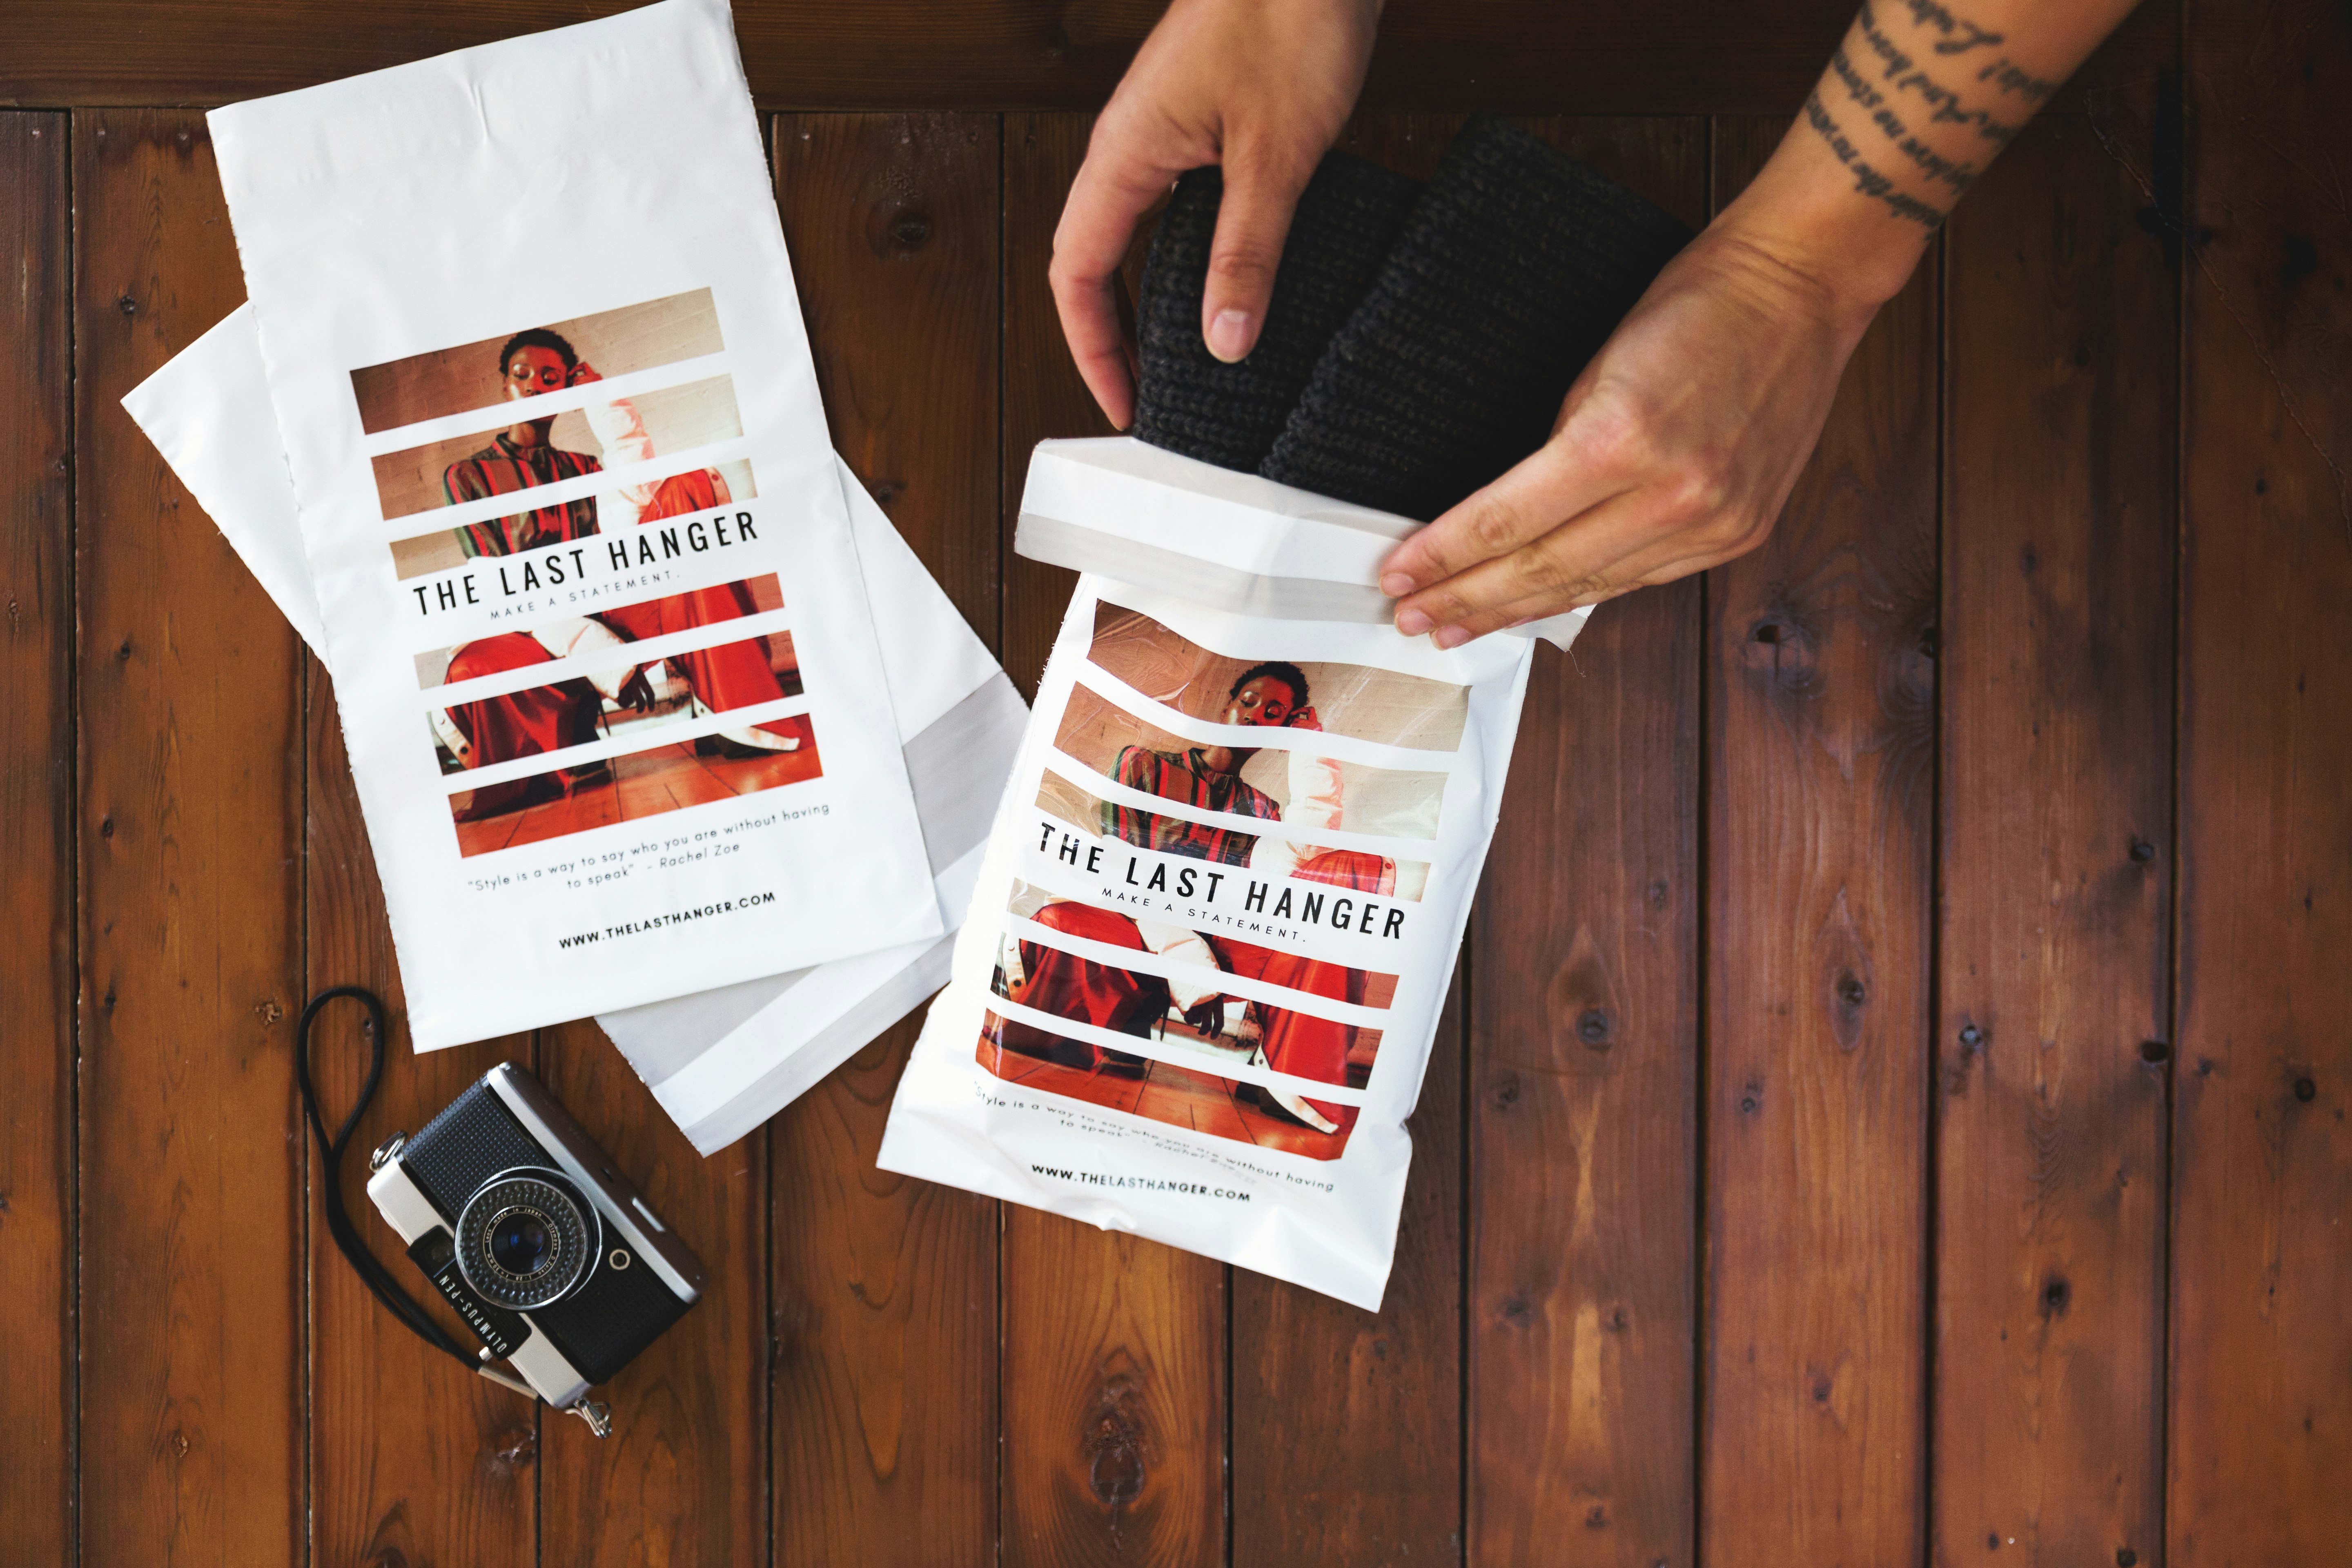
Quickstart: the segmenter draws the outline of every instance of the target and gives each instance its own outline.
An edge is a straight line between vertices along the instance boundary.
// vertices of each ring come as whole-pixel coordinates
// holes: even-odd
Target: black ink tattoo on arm
[[[2005,94],[2014,92],[2037,105],[2046,100],[2060,84],[2056,81],[2032,76],[2011,64],[2005,56],[1979,71],[1976,80],[1990,81],[1999,92]]]
[[[1856,192],[1882,202],[1895,216],[1919,224],[1931,230],[1940,226],[1948,215],[1946,210],[1895,190],[1894,181],[1866,162],[1829,111],[1817,90],[1809,95],[1804,110],[1807,122],[1854,177]]]
[[[1973,125],[1982,138],[2005,147],[2021,127],[1996,120],[1987,110],[1964,107],[1958,93],[1922,69],[1879,26],[1870,0],[1864,0],[1856,21],[1865,45],[1884,67],[1883,79],[1892,83],[1895,93],[1916,92],[1930,107],[1929,122]],[[1916,11],[1921,4],[1933,5],[1933,0],[1904,0]],[[1987,34],[1984,39],[1997,41],[2000,36]]]
[[[1948,56],[1962,53],[1976,47],[1997,45],[2005,41],[2005,35],[1987,31],[1972,22],[1955,15],[1935,0],[1899,0],[1912,15],[1916,25],[1923,28],[1933,27],[1945,36],[1932,46],[1936,53]]]

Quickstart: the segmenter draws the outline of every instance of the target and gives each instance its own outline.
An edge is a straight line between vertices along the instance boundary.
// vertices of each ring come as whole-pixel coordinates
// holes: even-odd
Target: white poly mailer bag
[[[951,938],[940,938],[606,1015],[598,1020],[698,1150],[713,1153],[773,1114],[945,984]],[[1023,729],[1027,710],[1000,668],[846,467],[837,462],[943,918],[951,929],[965,909],[996,795]],[[126,396],[125,406],[307,643],[325,659],[322,622],[304,557],[298,514],[247,308],[239,308]]]
[[[637,11],[213,111],[211,125],[362,808],[381,871],[417,1047],[433,1047],[935,939],[942,928],[747,88],[722,0],[669,0]]]
[[[1379,560],[1417,524],[1119,439],[1045,442],[1032,459],[1017,546],[1024,553],[1082,570],[992,827],[946,990],[935,1003],[892,1107],[880,1165],[1142,1235],[1377,1309],[1392,1258],[1410,1153],[1407,1131],[1496,815],[1534,647],[1528,635],[1491,636],[1449,652],[1395,632],[1375,585]],[[1590,614],[1580,610],[1525,629],[1566,645]]]

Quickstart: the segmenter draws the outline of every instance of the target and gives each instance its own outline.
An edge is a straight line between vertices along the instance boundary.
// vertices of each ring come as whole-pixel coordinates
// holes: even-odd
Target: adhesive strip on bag
[[[1203,606],[1266,618],[1387,623],[1394,604],[1377,589],[1378,564],[1397,543],[1424,525],[1412,519],[1318,496],[1259,476],[1234,472],[1123,437],[1043,442],[1034,456],[1019,513],[1016,551],[1026,557],[1122,581],[1164,586]],[[1591,615],[1587,606],[1498,633],[1507,637],[1538,637],[1564,648]]]

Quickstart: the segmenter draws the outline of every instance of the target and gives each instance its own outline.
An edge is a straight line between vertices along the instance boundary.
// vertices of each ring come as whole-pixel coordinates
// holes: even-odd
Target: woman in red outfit
[[[584,677],[454,705],[447,717],[465,744],[459,759],[468,769],[593,742],[606,697],[640,711],[654,700],[641,668],[624,666]],[[629,642],[749,616],[757,609],[742,583],[730,583],[619,608],[520,634],[503,634],[459,646],[445,679],[449,683],[553,659],[615,638],[583,636],[599,627]],[[604,470],[600,458],[553,447],[549,437],[557,415],[519,420],[485,449],[448,466],[443,482],[451,505],[520,491]],[[720,713],[787,695],[757,639],[722,645],[667,658],[704,709]],[[592,495],[469,525],[456,531],[467,556],[506,555],[594,534],[601,529],[597,498]],[[534,328],[509,340],[499,357],[502,395],[516,402],[602,378],[559,334]],[[641,523],[714,509],[730,499],[715,471],[698,468],[655,483],[621,487],[614,497]],[[492,816],[610,779],[610,765],[601,761],[580,768],[478,790],[459,821]],[[637,416],[624,399],[585,412],[609,454],[635,463],[654,455]],[[799,740],[787,721],[719,732],[711,744],[730,756],[795,750]]]

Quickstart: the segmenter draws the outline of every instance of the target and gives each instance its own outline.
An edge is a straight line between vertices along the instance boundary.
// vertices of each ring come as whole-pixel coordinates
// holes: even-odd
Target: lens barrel
[[[485,1184],[466,1204],[456,1226],[456,1257],[467,1285],[487,1300],[509,1310],[526,1310],[550,1304],[574,1289],[593,1267],[601,1247],[601,1227],[593,1209],[556,1172],[528,1170],[504,1173]]]

